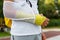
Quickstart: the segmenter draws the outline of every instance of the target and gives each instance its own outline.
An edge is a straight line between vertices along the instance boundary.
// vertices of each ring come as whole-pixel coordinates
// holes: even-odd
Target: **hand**
[[[41,26],[44,27],[48,25],[49,21],[49,19],[47,17],[46,19]]]
[[[49,19],[47,17],[46,19],[41,26],[44,27],[48,25],[49,21]],[[42,16],[43,16],[43,14],[39,14]]]

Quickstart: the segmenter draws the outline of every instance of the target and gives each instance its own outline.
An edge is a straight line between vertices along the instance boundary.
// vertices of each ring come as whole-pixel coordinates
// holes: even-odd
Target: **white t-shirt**
[[[40,34],[41,32],[41,27],[39,26],[37,26],[33,24],[21,21],[20,20],[18,21],[15,20],[15,22],[13,19],[12,23],[11,34],[14,35],[21,36],[25,35],[29,35]]]
[[[12,24],[11,33],[13,35],[21,36],[25,35],[29,35],[40,34],[41,32],[41,26],[38,26],[34,24],[26,22],[19,20],[12,20]],[[31,1],[33,0],[30,0],[32,4],[32,9],[36,15],[37,12],[38,14],[37,5],[37,0]],[[15,0],[15,2],[23,1],[27,1],[25,0]]]

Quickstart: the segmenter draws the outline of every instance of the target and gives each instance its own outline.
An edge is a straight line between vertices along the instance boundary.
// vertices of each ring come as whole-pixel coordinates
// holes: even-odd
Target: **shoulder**
[[[13,0],[3,0],[6,1],[15,1]]]

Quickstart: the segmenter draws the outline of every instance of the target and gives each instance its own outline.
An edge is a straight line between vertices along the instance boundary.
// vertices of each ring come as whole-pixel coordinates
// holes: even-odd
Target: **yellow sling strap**
[[[4,20],[5,18],[5,25],[9,28],[11,28],[12,20],[5,17]]]
[[[46,19],[46,17],[44,16],[42,16],[39,14],[36,15],[35,24],[38,25],[42,25],[43,23]]]

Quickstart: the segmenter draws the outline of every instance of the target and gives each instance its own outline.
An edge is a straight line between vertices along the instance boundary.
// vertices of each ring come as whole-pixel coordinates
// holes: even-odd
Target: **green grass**
[[[51,26],[55,27],[58,26],[56,27],[60,27],[60,19],[51,19],[49,22],[48,27],[53,27]]]
[[[48,26],[42,29],[49,29],[56,28],[60,29],[60,26]]]
[[[6,32],[0,32],[0,37],[3,37],[10,36],[10,34]]]

